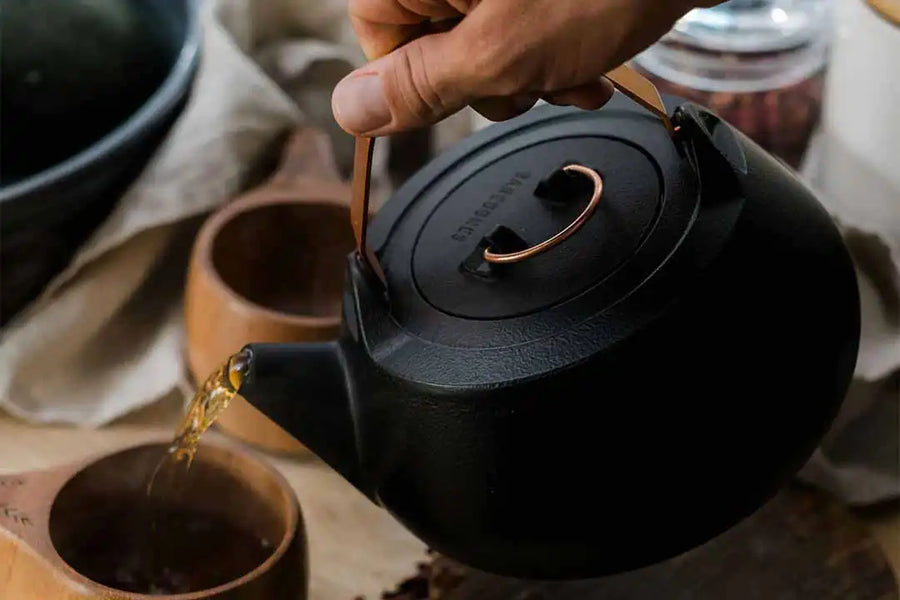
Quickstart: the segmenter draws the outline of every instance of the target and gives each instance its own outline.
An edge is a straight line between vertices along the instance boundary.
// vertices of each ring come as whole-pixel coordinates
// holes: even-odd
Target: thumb
[[[470,75],[473,70],[457,57],[466,57],[466,52],[459,49],[462,39],[456,29],[418,38],[350,74],[338,83],[332,95],[332,107],[335,118],[342,128],[353,135],[376,136],[430,125],[461,109],[473,99],[465,92],[474,88]]]

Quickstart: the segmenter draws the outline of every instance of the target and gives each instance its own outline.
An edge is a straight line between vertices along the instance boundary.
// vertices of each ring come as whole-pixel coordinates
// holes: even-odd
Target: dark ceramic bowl
[[[90,2],[61,2],[54,0],[0,0],[5,32],[0,40],[0,142],[0,326],[38,295],[48,282],[65,267],[78,248],[107,216],[122,193],[138,175],[187,102],[197,68],[201,35],[197,0],[94,0]]]

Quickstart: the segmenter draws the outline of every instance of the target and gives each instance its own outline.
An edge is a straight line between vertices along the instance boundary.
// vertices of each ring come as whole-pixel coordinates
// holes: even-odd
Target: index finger
[[[479,0],[349,0],[349,17],[363,51],[370,60],[386,55],[396,48],[416,38],[434,31],[432,21],[458,18],[469,12]]]

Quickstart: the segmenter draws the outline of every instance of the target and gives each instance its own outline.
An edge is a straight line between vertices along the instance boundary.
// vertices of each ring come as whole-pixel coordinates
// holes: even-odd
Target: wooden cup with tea
[[[158,598],[166,600],[220,599],[225,600],[306,600],[308,575],[306,537],[298,501],[282,476],[262,461],[226,445],[203,443],[183,484],[153,504],[145,493],[148,479],[169,446],[168,441],[146,443],[56,469],[0,477],[0,595],[5,600],[132,600]]]

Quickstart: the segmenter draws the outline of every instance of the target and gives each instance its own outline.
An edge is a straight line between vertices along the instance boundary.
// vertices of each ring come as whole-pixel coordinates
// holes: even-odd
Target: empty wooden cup
[[[306,538],[298,502],[285,479],[265,462],[226,445],[202,444],[190,471],[162,494],[154,492],[152,504],[146,493],[148,480],[169,444],[153,442],[131,447],[109,455],[50,470],[0,476],[0,596],[5,600],[189,600],[210,599],[235,600],[306,599],[308,576]]]
[[[198,384],[248,342],[274,342],[327,341],[337,336],[341,321],[341,301],[346,258],[355,245],[349,217],[350,187],[340,179],[332,158],[329,140],[323,133],[304,128],[293,135],[286,146],[279,169],[269,181],[214,213],[201,228],[194,246],[189,271],[185,302],[189,368]],[[270,450],[291,453],[304,453],[306,448],[238,396],[219,418],[218,427],[236,438]]]

